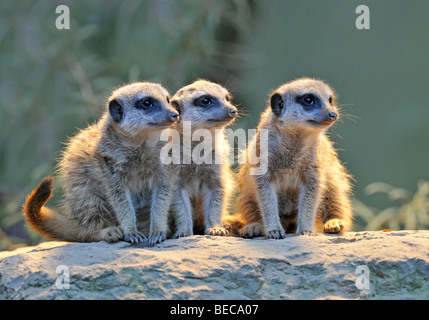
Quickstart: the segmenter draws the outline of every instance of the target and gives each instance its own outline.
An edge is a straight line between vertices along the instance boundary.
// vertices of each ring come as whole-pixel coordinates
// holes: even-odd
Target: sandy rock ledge
[[[381,232],[350,232],[343,235],[289,236],[284,240],[246,239],[227,237],[194,236],[175,240],[168,240],[152,248],[142,245],[133,245],[123,242],[109,244],[104,242],[88,243],[46,242],[34,247],[28,247],[9,252],[0,252],[0,299],[429,299],[429,231],[407,231]],[[369,284],[369,290],[362,286]],[[70,281],[67,289],[67,277]]]

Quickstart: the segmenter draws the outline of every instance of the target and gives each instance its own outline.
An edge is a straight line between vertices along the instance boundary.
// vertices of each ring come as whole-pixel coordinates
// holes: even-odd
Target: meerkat
[[[239,190],[237,205],[239,213],[235,220],[244,225],[238,233],[243,237],[265,236],[270,239],[284,238],[286,232],[296,232],[296,234],[312,234],[315,229],[328,233],[341,233],[350,229],[352,218],[352,211],[349,197],[351,190],[350,176],[338,158],[336,151],[325,131],[339,118],[336,95],[331,87],[322,81],[309,78],[301,78],[283,85],[272,92],[266,110],[262,113],[255,137],[249,144],[245,156],[249,158],[249,152],[260,152],[263,143],[267,143],[268,162],[265,173],[252,175],[248,173],[251,168],[257,166],[246,161],[240,170],[238,178]],[[267,130],[268,141],[261,141],[261,130]]]
[[[171,212],[174,219],[175,231],[173,238],[189,236],[196,234],[203,234],[225,236],[229,233],[222,223],[222,219],[228,212],[228,204],[234,187],[231,169],[225,158],[229,151],[229,147],[225,138],[224,131],[227,126],[232,124],[237,115],[237,108],[231,104],[231,96],[227,89],[215,83],[204,80],[199,80],[182,88],[172,97],[172,105],[179,111],[180,119],[177,129],[181,138],[181,152],[177,183],[173,191]],[[211,138],[209,150],[200,150],[198,146],[201,142],[199,137],[195,139],[194,135],[202,130],[207,134],[204,139]],[[203,156],[206,161],[198,161],[193,156],[187,164],[186,159],[187,151]],[[185,136],[187,128],[194,139]]]
[[[179,113],[171,106],[167,90],[158,84],[147,82],[137,82],[119,88],[113,92],[108,100],[107,109],[97,123],[81,131],[70,139],[59,163],[58,173],[64,184],[63,214],[56,213],[44,206],[52,192],[52,177],[45,178],[37,188],[28,196],[24,206],[24,213],[29,224],[40,233],[52,239],[79,242],[107,241],[112,242],[123,240],[133,243],[142,243],[148,234],[149,245],[153,245],[164,240],[168,231],[168,208],[170,201],[170,187],[174,182],[174,176],[171,172],[171,168],[160,161],[159,150],[162,144],[159,139],[160,131],[170,127],[179,120]]]

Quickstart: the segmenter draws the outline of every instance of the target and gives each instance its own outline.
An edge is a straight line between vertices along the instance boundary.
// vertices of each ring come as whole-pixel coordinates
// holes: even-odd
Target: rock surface
[[[0,299],[339,299],[429,299],[429,231],[406,231],[380,232],[350,232],[343,235],[289,236],[284,240],[246,239],[226,237],[195,236],[173,240],[168,240],[154,247],[149,247],[122,242],[110,244],[104,242],[88,243],[46,242],[34,247],[21,248],[10,252],[0,252]],[[65,287],[69,273],[69,288]],[[369,288],[361,288],[365,284],[369,284]]]

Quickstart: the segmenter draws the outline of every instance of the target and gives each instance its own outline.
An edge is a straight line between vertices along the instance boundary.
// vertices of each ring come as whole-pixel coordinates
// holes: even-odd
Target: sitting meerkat
[[[204,80],[199,80],[180,89],[172,98],[172,104],[179,112],[181,120],[176,128],[180,134],[181,147],[180,164],[178,168],[178,177],[172,197],[172,212],[175,228],[174,238],[202,234],[226,236],[228,232],[222,223],[222,219],[227,213],[229,201],[233,190],[233,181],[229,164],[224,161],[229,149],[224,134],[224,129],[233,122],[237,115],[237,108],[230,101],[231,97],[228,90],[217,84]],[[210,139],[208,149],[199,150],[200,137],[195,141],[194,135],[199,132],[208,134],[203,139]],[[186,159],[188,151],[192,155],[192,159]],[[188,129],[188,137],[185,136]],[[201,155],[204,161],[200,160]]]
[[[239,213],[235,219],[244,225],[238,233],[243,237],[265,236],[270,239],[285,238],[285,232],[295,232],[299,234],[312,234],[315,226],[327,233],[339,233],[347,231],[351,226],[352,213],[349,195],[351,191],[350,176],[339,160],[332,143],[326,134],[327,129],[339,118],[335,93],[325,82],[309,78],[303,78],[284,84],[272,92],[267,109],[262,114],[255,137],[249,144],[245,157],[260,152],[262,142],[267,144],[268,160],[266,173],[256,175],[249,174],[250,168],[258,166],[247,162],[239,171],[239,195],[237,201]],[[268,141],[261,141],[261,130],[268,130]]]
[[[81,242],[102,241],[113,242],[124,240],[133,243],[143,242],[146,233],[149,237],[149,245],[153,245],[165,239],[167,232],[167,217],[170,200],[170,187],[174,182],[174,176],[171,172],[171,168],[160,161],[159,150],[163,144],[159,138],[160,132],[176,123],[179,118],[178,112],[170,106],[168,91],[159,84],[144,82],[138,82],[121,87],[113,92],[108,101],[106,111],[97,123],[81,131],[69,141],[59,164],[59,172],[64,184],[64,214],[56,213],[44,206],[52,192],[52,177],[45,178],[37,188],[28,196],[24,206],[24,213],[29,224],[40,233],[52,239]],[[137,209],[146,221],[151,220],[139,229],[137,228],[136,215]],[[139,208],[149,208],[145,211]]]

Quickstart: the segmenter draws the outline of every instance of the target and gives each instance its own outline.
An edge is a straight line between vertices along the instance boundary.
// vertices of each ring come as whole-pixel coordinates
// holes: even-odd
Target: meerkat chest
[[[130,184],[130,188],[137,190],[144,188],[144,185],[152,185],[163,170],[163,167],[158,153],[145,149],[131,149],[124,152],[124,157],[120,161],[121,164],[119,172],[121,176],[126,177],[126,181]]]
[[[219,168],[214,164],[208,165],[210,164],[192,164],[190,165],[182,165],[180,169],[179,179],[179,183],[181,187],[188,190],[188,193],[195,195],[199,194],[203,190],[207,187],[211,187],[215,182],[219,180]]]
[[[285,170],[280,170],[275,176],[273,183],[274,188],[278,194],[291,192],[295,192],[300,190],[302,186],[301,184],[301,180],[299,176],[294,170],[288,169],[283,169]]]

